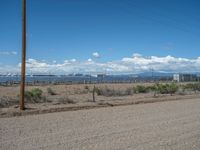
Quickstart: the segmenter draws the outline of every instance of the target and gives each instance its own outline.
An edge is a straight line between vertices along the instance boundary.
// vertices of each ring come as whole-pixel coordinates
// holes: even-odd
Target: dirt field
[[[93,90],[93,84],[74,84],[72,85],[52,85],[30,86],[26,86],[26,90],[30,90],[34,88],[40,88],[44,93],[44,95],[51,99],[51,98],[55,98],[65,96],[75,96],[89,93],[90,92]],[[0,97],[4,96],[8,96],[12,98],[17,98],[18,93],[19,95],[20,87],[18,86],[12,86],[8,87],[4,86],[0,86]],[[103,87],[101,88],[107,87],[111,89],[120,90],[125,90],[128,88],[130,88],[137,85],[141,85],[142,84],[138,84],[134,83],[130,84],[125,83],[123,84],[98,84],[94,85],[98,88],[99,87]],[[57,95],[52,96],[47,93],[47,88],[51,88],[56,94]],[[144,83],[143,85],[151,85],[151,83]]]
[[[19,94],[19,86],[6,87],[0,86],[0,117],[18,116],[28,114],[39,114],[44,113],[64,111],[84,109],[100,107],[114,106],[123,105],[137,104],[142,103],[148,103],[162,101],[167,101],[189,99],[200,98],[200,92],[188,91],[184,91],[184,93],[178,91],[171,96],[170,94],[158,94],[155,98],[154,92],[140,93],[133,93],[133,87],[138,84],[96,84],[95,87],[99,89],[103,90],[103,94],[99,95],[95,92],[95,102],[93,102],[93,92],[94,85],[86,85],[83,84],[79,85],[57,85],[35,86],[27,86],[25,90],[31,91],[32,89],[39,88],[42,92],[42,98],[38,99],[42,101],[37,102],[29,100],[25,100],[25,106],[27,109],[23,112],[19,111],[19,97],[16,96]],[[143,85],[147,86],[154,85],[150,83],[140,83],[139,85]],[[52,90],[54,94],[50,94],[48,91],[48,87]]]
[[[169,149],[178,150],[200,150],[200,99],[190,99],[182,101],[171,101],[137,105],[113,107],[97,109],[66,112],[29,116],[22,117],[4,118],[0,119],[0,150],[15,149],[15,150],[36,149],[45,149],[49,150],[62,149],[81,149],[92,150],[97,149],[101,150],[112,149],[133,149],[142,150],[140,149],[153,150]]]

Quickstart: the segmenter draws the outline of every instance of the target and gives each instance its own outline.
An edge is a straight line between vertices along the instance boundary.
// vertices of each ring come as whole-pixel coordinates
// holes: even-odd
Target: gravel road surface
[[[109,149],[130,150],[134,149],[139,150],[172,150],[200,150],[200,99],[192,99],[188,100],[172,101],[135,105],[114,107],[76,111],[56,113],[20,117],[6,118],[0,118],[0,150],[36,150],[41,149],[52,150],[61,149],[66,150],[66,149],[105,150]]]

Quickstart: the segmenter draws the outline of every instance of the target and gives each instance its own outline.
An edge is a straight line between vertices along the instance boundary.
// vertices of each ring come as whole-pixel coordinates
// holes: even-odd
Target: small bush
[[[147,87],[149,92],[154,92],[154,97],[156,97],[156,96],[159,92],[157,84],[150,86]]]
[[[200,83],[189,83],[185,85],[184,88],[184,89],[189,90],[191,90],[195,92],[196,93],[198,91],[200,91]]]
[[[152,87],[152,91],[153,89],[155,93],[154,95],[155,97],[156,93],[165,94],[171,94],[171,95],[177,92],[179,88],[179,86],[178,85],[174,83],[166,84],[160,84],[158,83],[153,86],[155,87]]]
[[[132,88],[133,92],[133,93],[137,93],[137,88],[135,87]]]
[[[94,89],[98,96],[103,95],[103,93],[101,89],[96,87],[95,89]]]
[[[7,96],[3,96],[1,97],[0,98],[0,108],[4,108],[9,107],[15,105],[19,104],[18,103],[18,97],[17,99],[15,98],[14,98]]]
[[[56,93],[52,90],[53,89],[49,87],[48,89],[47,87],[47,93],[50,95],[56,95]]]
[[[136,93],[147,93],[148,92],[148,88],[142,85],[137,85],[135,89]]]
[[[146,87],[149,92],[155,91],[156,90],[156,86],[154,85],[150,86],[148,86]]]
[[[158,88],[157,89],[160,94],[168,94],[168,84],[157,84]]]
[[[186,95],[186,93],[185,89],[181,86],[180,85],[177,91],[177,94],[180,95]]]
[[[194,88],[192,83],[187,83],[189,84],[183,85],[183,88],[186,90],[193,90]]]
[[[115,96],[117,92],[113,89],[111,89],[106,86],[105,87],[100,89],[103,96]],[[119,93],[118,94],[119,96]]]
[[[33,98],[33,95],[31,91],[25,91],[25,95],[24,93],[25,97],[25,99],[30,100]]]
[[[95,93],[96,91],[97,95],[108,96],[122,96],[131,95],[135,93],[143,93],[154,92],[154,96],[156,96],[158,94],[168,94],[172,95],[176,93],[179,94],[183,95],[187,93],[187,90],[191,90],[195,92],[200,91],[200,83],[191,83],[184,85],[179,85],[175,83],[171,83],[163,84],[157,83],[154,85],[146,86],[142,85],[138,85],[131,88],[128,88],[124,90],[118,89],[113,89],[106,87],[108,86],[95,88]]]
[[[42,102],[46,101],[45,97],[42,97],[42,93],[43,93],[41,89],[37,88],[35,88],[30,91],[25,91],[25,97],[27,101],[38,103],[38,102]]]
[[[170,84],[168,84],[167,87],[168,93],[172,95],[173,94],[177,92],[179,88],[177,85],[178,84],[172,83]]]
[[[0,108],[8,107],[9,105],[9,99],[8,101],[7,97],[3,96],[5,97],[1,97],[0,100]]]
[[[89,86],[87,84],[86,86],[85,84],[84,89],[89,90]]]
[[[33,97],[38,98],[40,99],[42,95],[42,93],[43,93],[41,89],[37,88],[35,88],[31,90]]]
[[[121,91],[123,90],[117,89],[117,90],[113,88],[114,89],[111,89],[106,86],[103,88],[97,88],[96,86],[95,91],[96,92],[98,96],[102,96],[100,95],[109,97],[112,96],[124,96],[128,94],[129,93],[130,95],[130,90],[128,89],[125,91]]]

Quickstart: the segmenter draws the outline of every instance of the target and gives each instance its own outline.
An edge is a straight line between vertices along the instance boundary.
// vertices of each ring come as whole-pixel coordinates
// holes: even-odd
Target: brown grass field
[[[56,111],[80,109],[96,107],[110,106],[121,105],[126,105],[144,103],[155,102],[160,101],[179,100],[191,98],[199,98],[200,94],[192,91],[187,92],[183,93],[178,92],[172,95],[168,94],[158,94],[155,98],[154,92],[142,93],[130,93],[132,92],[127,93],[127,91],[135,86],[139,85],[143,85],[148,86],[153,85],[153,83],[141,83],[137,84],[95,84],[95,87],[101,89],[108,89],[112,91],[115,91],[116,95],[99,95],[95,92],[95,102],[93,102],[93,92],[94,84],[65,85],[56,85],[34,86],[26,86],[26,91],[30,91],[33,89],[38,88],[42,90],[42,97],[46,99],[39,103],[28,100],[25,101],[26,108],[28,108],[27,111],[37,111],[37,113],[41,110],[46,110],[43,112],[48,112],[49,109],[55,109],[50,111]],[[18,101],[19,103],[19,86],[12,86],[8,87],[0,86],[0,101],[1,99],[0,115],[2,116],[6,115],[11,112],[19,112]],[[47,89],[50,88],[54,94],[50,94]]]

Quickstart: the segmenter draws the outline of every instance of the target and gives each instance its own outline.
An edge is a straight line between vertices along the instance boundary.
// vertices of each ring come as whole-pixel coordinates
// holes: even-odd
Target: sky
[[[104,72],[113,73],[134,73],[145,72],[153,69],[162,72],[200,72],[200,32],[199,28],[200,24],[200,0],[102,0],[27,0],[27,72],[41,73],[64,74],[76,72],[77,73],[100,73]],[[0,0],[0,73],[15,72],[20,72],[21,50],[21,0]]]

